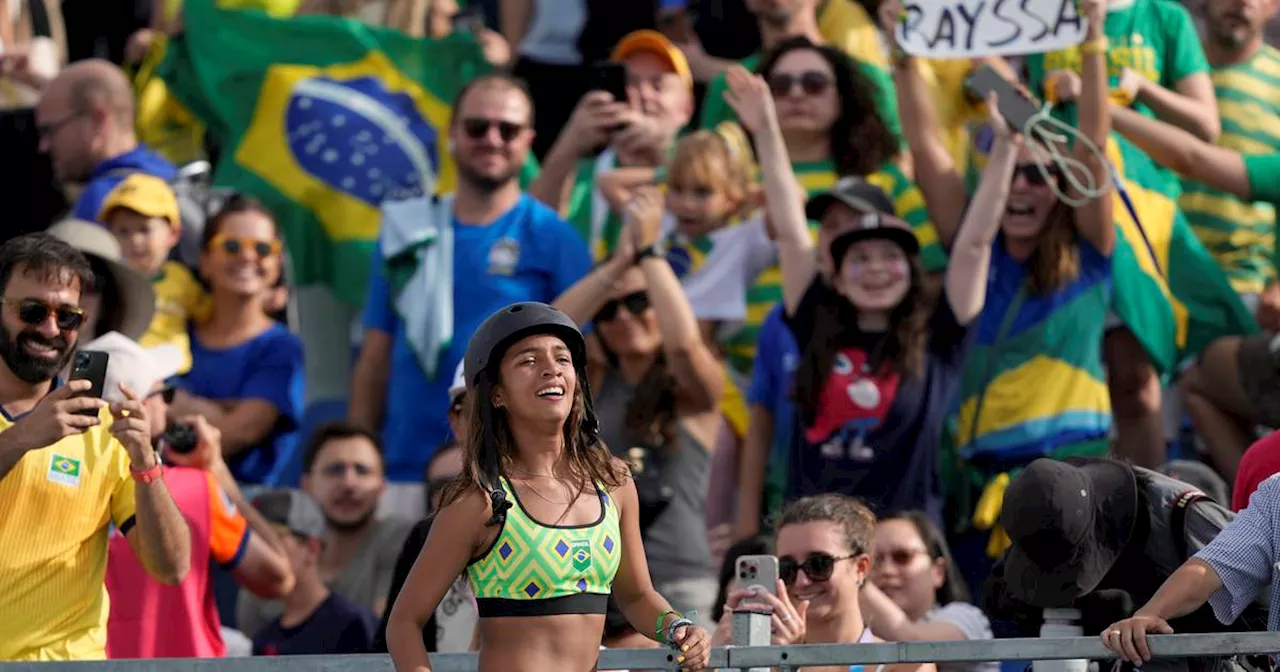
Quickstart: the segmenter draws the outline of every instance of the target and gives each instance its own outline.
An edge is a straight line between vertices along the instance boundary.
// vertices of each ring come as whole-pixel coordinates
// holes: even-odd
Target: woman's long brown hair
[[[889,314],[889,329],[879,353],[868,353],[868,357],[877,356],[870,364],[878,371],[888,367],[905,376],[922,376],[929,333],[929,321],[936,302],[936,292],[929,287],[918,255],[909,255],[910,283],[905,297]],[[795,398],[805,424],[811,424],[816,418],[823,390],[835,361],[841,334],[857,329],[857,309],[842,296],[835,304],[817,305],[812,338],[806,343],[795,376]]]
[[[1028,281],[1030,292],[1034,294],[1045,294],[1056,290],[1078,277],[1080,270],[1080,262],[1075,222],[1076,210],[1062,201],[1056,201],[1046,216],[1045,226],[1028,261]]]
[[[441,509],[459,500],[471,490],[477,490],[487,498],[490,490],[499,487],[498,483],[489,483],[483,474],[481,454],[489,446],[498,453],[498,462],[504,474],[509,470],[517,449],[506,409],[494,406],[491,398],[481,398],[480,390],[473,386],[468,389],[468,400],[464,409],[467,419],[467,435],[461,438],[464,466],[460,476],[442,490]],[[578,381],[575,385],[573,407],[562,428],[570,478],[579,485],[574,500],[595,483],[600,483],[608,490],[622,486],[629,477],[629,470],[620,462],[615,460],[602,440],[587,446],[580,429],[585,417],[584,384],[583,368],[578,367]],[[488,418],[482,407],[489,404]],[[486,443],[486,437],[491,433],[492,440]],[[499,378],[491,388],[501,383]]]

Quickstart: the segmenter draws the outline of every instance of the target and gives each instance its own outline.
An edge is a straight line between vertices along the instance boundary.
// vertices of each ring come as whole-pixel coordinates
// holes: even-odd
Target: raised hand
[[[987,98],[987,108],[988,124],[992,129],[997,139],[1017,144],[1021,144],[1023,136],[1020,132],[1015,132],[1009,125],[1007,121],[999,112],[998,101],[998,96],[997,92],[990,92]]]
[[[661,223],[664,210],[664,198],[661,191],[655,186],[637,188],[627,206],[626,215],[627,225],[631,227],[633,239],[634,250],[640,251],[658,242],[661,235]]]
[[[882,0],[877,11],[880,27],[890,48],[898,48],[897,37],[897,28],[903,11],[900,0]]]
[[[727,88],[724,95],[726,101],[736,113],[742,126],[753,134],[762,132],[772,123],[776,123],[776,115],[773,98],[768,86],[762,77],[749,72],[736,64],[726,72],[726,80]]]

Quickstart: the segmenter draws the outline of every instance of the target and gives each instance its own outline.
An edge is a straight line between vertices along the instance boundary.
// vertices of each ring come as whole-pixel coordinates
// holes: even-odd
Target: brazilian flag
[[[1107,142],[1106,154],[1119,173],[1123,190],[1112,189],[1114,220],[1117,230],[1117,243],[1112,259],[1114,290],[1113,309],[1147,350],[1154,366],[1164,374],[1174,374],[1181,362],[1200,353],[1211,341],[1223,336],[1255,334],[1259,331],[1255,318],[1242,303],[1220,267],[1197,238],[1177,202],[1178,185],[1145,154],[1114,132]],[[985,165],[991,139],[990,129],[984,125],[975,132],[976,146],[969,172],[970,184],[975,186]]]
[[[183,12],[187,31],[170,42],[160,73],[174,96],[208,127],[225,152],[214,176],[215,184],[258,197],[275,213],[288,248],[297,285],[326,283],[340,299],[356,307],[363,302],[384,199],[408,198],[428,191],[452,191],[457,175],[449,157],[447,131],[452,100],[466,81],[491,70],[473,36],[460,34],[440,41],[414,39],[396,31],[329,16],[273,18],[259,11],[221,9],[211,0],[185,0]]]

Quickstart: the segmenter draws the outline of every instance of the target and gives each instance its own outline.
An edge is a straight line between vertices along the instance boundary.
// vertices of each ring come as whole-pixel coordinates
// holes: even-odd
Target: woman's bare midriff
[[[489,618],[479,621],[480,641],[479,672],[541,672],[549,670],[568,672],[589,672],[595,669],[603,633],[605,616],[591,614],[571,615]]]

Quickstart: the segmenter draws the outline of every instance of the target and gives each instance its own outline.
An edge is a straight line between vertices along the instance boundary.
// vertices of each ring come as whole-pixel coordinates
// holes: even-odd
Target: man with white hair
[[[164,658],[221,657],[227,654],[209,569],[214,562],[230,570],[238,583],[261,597],[274,598],[287,594],[295,582],[280,538],[262,516],[244,498],[222,458],[219,431],[200,416],[182,419],[182,424],[166,426],[167,403],[175,389],[166,380],[178,374],[185,356],[177,346],[164,346],[148,350],[116,331],[89,342],[84,348],[109,354],[104,397],[110,401],[121,383],[143,392],[156,446],[168,466],[166,477],[171,493],[192,533],[192,570],[181,583],[170,587],[148,578],[121,534],[113,534],[109,547],[106,584],[111,597],[108,625],[108,656],[112,658]]]

